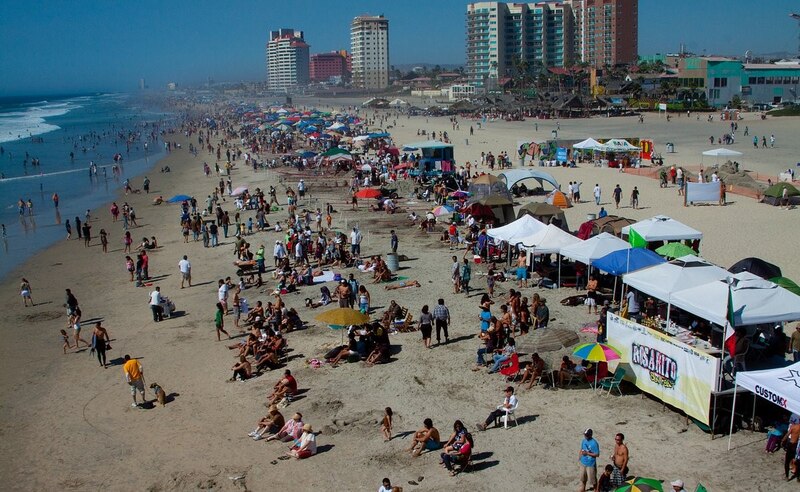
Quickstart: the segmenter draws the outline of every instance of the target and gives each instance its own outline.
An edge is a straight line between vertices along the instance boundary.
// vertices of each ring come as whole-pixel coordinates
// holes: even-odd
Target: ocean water
[[[175,117],[154,104],[126,94],[97,94],[93,95],[77,95],[0,98],[0,224],[5,225],[5,235],[0,238],[0,279],[5,279],[11,270],[44,248],[66,237],[65,223],[68,218],[73,225],[73,238],[77,237],[73,222],[76,216],[83,222],[86,211],[113,200],[126,178],[132,178],[151,169],[164,154],[164,145],[158,133],[174,124]],[[18,200],[33,202],[32,214],[26,209],[20,214]],[[117,153],[121,158],[117,173],[113,173],[114,157]],[[133,188],[141,188],[141,178],[131,180]],[[59,197],[59,208],[55,207],[52,198],[55,192]],[[90,167],[93,163],[97,172],[90,176]],[[99,229],[93,227],[92,234],[96,239]]]

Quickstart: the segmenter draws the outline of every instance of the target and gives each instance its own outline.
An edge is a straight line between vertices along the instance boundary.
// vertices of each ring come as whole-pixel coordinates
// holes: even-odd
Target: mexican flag
[[[629,230],[629,237],[628,235],[629,242],[632,248],[647,248],[647,241],[637,232],[631,227]]]

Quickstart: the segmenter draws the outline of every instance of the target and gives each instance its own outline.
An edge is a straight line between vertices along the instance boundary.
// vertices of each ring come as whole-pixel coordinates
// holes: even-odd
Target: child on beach
[[[67,349],[71,348],[71,344],[69,340],[69,336],[65,330],[61,328],[60,332],[62,336],[63,346],[63,353],[65,354],[67,353]]]
[[[392,436],[392,422],[393,412],[390,407],[386,407],[384,416],[381,425],[381,430],[383,434],[384,438],[384,442],[390,441]]]

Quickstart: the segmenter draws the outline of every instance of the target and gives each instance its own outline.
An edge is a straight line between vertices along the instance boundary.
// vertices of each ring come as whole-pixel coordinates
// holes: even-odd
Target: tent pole
[[[735,378],[734,393],[731,412],[731,421],[730,425],[729,434],[728,445],[727,450],[730,451],[731,447],[731,443],[733,427],[733,416],[735,411],[735,407],[737,395],[738,380]],[[713,427],[712,430],[713,433]]]
[[[560,253],[556,256],[558,256],[558,284],[557,288],[561,288],[561,257]]]
[[[715,437],[715,423],[716,419],[717,401],[717,396],[715,391],[713,394],[714,401],[713,404],[713,408],[712,419],[710,428],[711,432],[711,440],[713,441]]]

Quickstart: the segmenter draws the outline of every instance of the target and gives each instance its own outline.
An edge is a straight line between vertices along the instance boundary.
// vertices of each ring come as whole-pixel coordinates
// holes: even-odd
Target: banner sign
[[[710,421],[710,405],[712,389],[715,389],[720,360],[670,336],[608,312],[607,319],[608,343],[621,353],[621,363],[626,371],[626,379],[632,382],[640,389],[683,411],[692,417],[707,425]]]
[[[686,183],[685,196],[686,203],[703,202],[720,202],[721,182],[714,182],[704,183],[691,182]]]
[[[567,160],[567,149],[564,147],[558,147],[556,154],[556,160],[559,162],[566,162]]]

